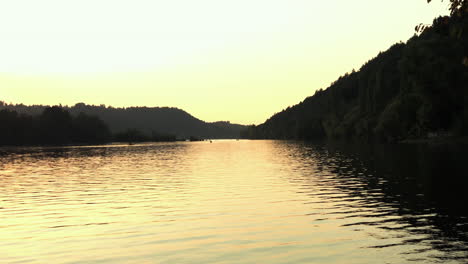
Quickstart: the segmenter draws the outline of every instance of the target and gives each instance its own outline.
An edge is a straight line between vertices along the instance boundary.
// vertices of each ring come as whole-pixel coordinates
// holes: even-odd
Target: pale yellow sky
[[[78,0],[16,0],[12,1],[0,1],[0,101],[29,104],[55,104],[72,105],[79,102],[117,106],[170,106],[180,108],[205,121],[227,120],[244,124],[261,123],[273,114],[299,102],[319,88],[325,88],[341,75],[358,67],[398,41],[405,41],[414,34],[414,27],[420,23],[429,23],[439,14],[448,14],[446,1],[427,4],[427,0],[398,0],[386,1],[364,0],[238,0],[234,1],[216,0]]]

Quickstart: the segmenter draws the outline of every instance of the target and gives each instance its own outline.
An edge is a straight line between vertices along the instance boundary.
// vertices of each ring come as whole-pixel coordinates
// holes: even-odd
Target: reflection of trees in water
[[[163,187],[165,181],[176,184],[179,189],[186,180],[185,176],[175,177],[173,171],[182,168],[187,170],[191,161],[184,159],[189,145],[182,143],[152,143],[154,144],[118,145],[81,146],[67,147],[0,147],[0,176],[10,176],[0,180],[0,186],[19,181],[30,183],[32,188],[47,182],[46,177],[51,182],[66,182],[71,185],[80,184],[80,187],[74,186],[72,188],[85,188],[82,186],[88,186],[96,187],[101,186],[105,187],[122,185],[131,186],[135,185],[135,181],[145,181],[148,188],[158,189]]]
[[[296,150],[301,152],[301,158],[314,164],[321,181],[315,185],[321,186],[323,192],[309,194],[313,196],[322,195],[324,199],[338,205],[332,209],[340,219],[346,219],[359,217],[365,221],[347,223],[342,226],[359,230],[359,226],[370,226],[389,231],[376,235],[383,239],[399,238],[397,243],[391,243],[373,246],[375,248],[398,246],[408,246],[408,257],[415,253],[433,254],[432,250],[439,252],[432,257],[443,260],[468,261],[468,211],[464,202],[468,196],[466,189],[468,183],[466,166],[468,157],[461,147],[454,146],[402,145],[384,146],[386,145],[359,146],[331,144],[323,145],[305,144]],[[333,195],[330,185],[349,195],[346,197]],[[410,249],[412,245],[418,246],[418,249]],[[356,206],[350,209],[350,203]]]

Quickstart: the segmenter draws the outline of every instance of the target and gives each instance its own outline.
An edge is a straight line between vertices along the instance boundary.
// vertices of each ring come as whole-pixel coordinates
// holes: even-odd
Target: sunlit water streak
[[[468,220],[466,212],[447,210],[431,197],[424,179],[404,175],[390,165],[393,171],[389,172],[376,165],[377,155],[369,158],[356,152],[325,145],[279,141],[240,141],[157,143],[152,144],[70,147],[0,148],[0,263],[412,263],[466,263],[468,259]],[[412,175],[411,169],[403,169]]]

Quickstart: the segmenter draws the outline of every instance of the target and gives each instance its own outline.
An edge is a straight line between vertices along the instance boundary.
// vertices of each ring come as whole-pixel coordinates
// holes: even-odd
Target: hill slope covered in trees
[[[359,71],[354,71],[341,77],[324,90],[319,90],[299,104],[288,108],[274,115],[261,125],[248,127],[243,133],[243,137],[249,138],[282,139],[353,139],[369,141],[392,142],[408,139],[417,139],[442,136],[468,136],[468,16],[464,12],[460,14],[435,19],[433,25],[422,32],[419,36],[415,36],[406,43],[399,43],[394,45],[363,65]]]
[[[148,136],[150,136],[156,133],[166,135],[174,135],[181,139],[192,137],[201,138],[238,138],[241,130],[246,128],[242,125],[232,124],[228,122],[217,122],[211,123],[205,122],[194,117],[181,109],[165,107],[139,107],[117,108],[112,107],[88,105],[83,103],[79,103],[71,107],[65,106],[61,107],[75,117],[81,113],[99,118],[107,124],[112,133],[116,134],[125,132],[129,130],[133,130]],[[7,104],[0,101],[0,109],[6,109],[33,116],[37,116],[41,114],[47,106],[38,105],[28,106],[20,104]]]
[[[0,146],[9,145],[55,145],[78,144],[99,144],[106,143],[112,140],[112,136],[106,124],[99,118],[82,113],[73,116],[67,111],[59,107],[55,106],[45,108],[41,114],[33,116],[23,113],[19,114],[15,111],[7,109],[0,109]]]

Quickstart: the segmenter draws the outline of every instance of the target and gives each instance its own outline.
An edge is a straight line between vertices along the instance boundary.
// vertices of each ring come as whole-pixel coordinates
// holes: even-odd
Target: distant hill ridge
[[[97,106],[78,103],[73,106],[62,106],[63,109],[67,110],[73,115],[77,115],[81,112],[90,115],[97,116],[105,122],[113,133],[118,133],[130,129],[136,129],[148,135],[154,132],[175,135],[179,138],[187,138],[191,137],[206,138],[239,138],[240,132],[246,128],[245,126],[231,123],[227,121],[221,121],[212,123],[206,122],[194,117],[185,111],[174,107],[129,107],[123,108],[107,107],[103,105]],[[0,101],[0,109],[9,109],[17,112],[35,116],[41,114],[44,109],[49,106],[39,105],[7,104]]]

